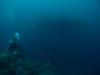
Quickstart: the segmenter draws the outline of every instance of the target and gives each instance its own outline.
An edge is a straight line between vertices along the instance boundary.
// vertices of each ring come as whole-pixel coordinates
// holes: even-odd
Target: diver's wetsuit
[[[8,45],[8,48],[9,52],[13,52],[20,48],[18,41],[15,39],[14,39],[10,41]]]
[[[8,49],[7,49],[9,53],[13,53],[20,57],[21,58],[23,58],[23,53],[20,45],[17,39],[14,37],[8,44]]]

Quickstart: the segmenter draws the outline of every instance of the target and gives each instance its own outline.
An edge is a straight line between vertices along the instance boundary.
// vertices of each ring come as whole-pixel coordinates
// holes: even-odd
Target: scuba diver
[[[20,43],[19,45],[20,39],[20,33],[18,32],[16,32],[13,37],[8,43],[7,51],[8,53],[12,53],[18,55],[19,57],[23,57],[22,54],[23,56],[22,52],[23,54],[21,47]]]

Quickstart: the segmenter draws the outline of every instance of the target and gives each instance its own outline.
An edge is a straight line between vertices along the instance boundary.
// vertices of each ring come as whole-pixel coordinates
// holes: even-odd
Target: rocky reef
[[[53,75],[52,71],[51,73],[50,65],[48,64],[44,64],[40,62],[37,62],[29,60],[25,58],[23,58],[25,57],[21,55],[23,54],[19,51],[21,50],[17,50],[13,52],[11,52],[11,53],[6,50],[2,52],[1,50],[0,55],[0,75]]]
[[[26,57],[24,54],[24,52],[20,44],[19,43],[20,35],[17,31],[17,33],[15,33],[13,37],[8,43],[8,47],[6,49],[2,50],[0,50],[0,75],[53,75],[52,70],[52,68],[50,64],[41,62],[38,62],[34,60],[30,60],[27,58]]]

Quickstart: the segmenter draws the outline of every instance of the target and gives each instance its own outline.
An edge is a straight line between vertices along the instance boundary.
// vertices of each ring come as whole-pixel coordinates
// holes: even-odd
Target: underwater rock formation
[[[34,61],[34,62],[31,61],[27,59],[23,56],[23,52],[21,48],[19,46],[15,46],[19,43],[14,39],[11,43],[10,41],[8,48],[6,50],[2,50],[0,53],[0,75],[52,75],[52,74],[51,70],[50,70],[48,65],[44,64],[39,62],[39,63]]]
[[[45,64],[34,62],[36,61],[33,62],[28,60],[24,58],[24,59],[20,57],[19,58],[19,54],[12,52],[14,53],[2,52],[0,55],[0,75],[52,75],[51,72],[48,68],[48,66],[44,65]]]

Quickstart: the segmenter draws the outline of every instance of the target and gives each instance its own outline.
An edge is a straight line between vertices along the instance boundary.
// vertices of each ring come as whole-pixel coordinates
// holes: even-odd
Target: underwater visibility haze
[[[53,66],[51,67],[53,68],[48,68],[54,72],[54,75],[100,75],[100,1],[98,0],[0,0],[0,49],[5,49],[8,45],[8,41],[13,38],[13,36],[16,32],[16,36],[18,33],[18,37],[20,34],[20,42],[19,42],[24,53],[25,57],[31,60],[41,61],[46,63],[46,62]],[[25,75],[18,72],[16,72],[16,75]],[[50,74],[39,74],[42,75],[52,75]],[[24,74],[27,75],[32,75],[30,74]],[[36,74],[31,74],[34,75]]]

